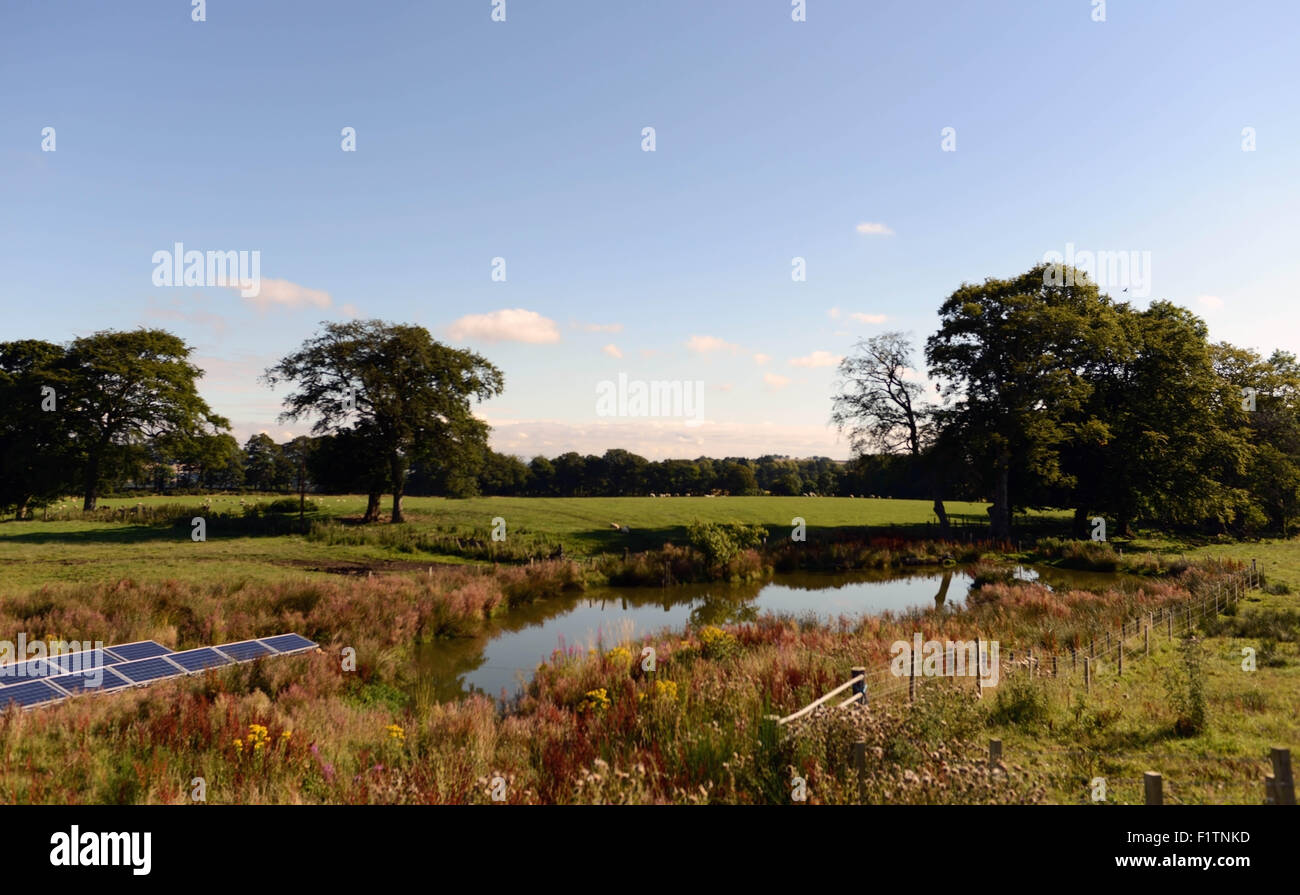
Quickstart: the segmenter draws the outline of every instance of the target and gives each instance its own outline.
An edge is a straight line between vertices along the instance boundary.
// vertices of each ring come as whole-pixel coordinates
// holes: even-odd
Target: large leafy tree
[[[66,489],[75,462],[60,404],[62,381],[55,369],[65,354],[62,346],[37,340],[0,343],[0,509],[13,510],[22,519],[33,506],[47,504]]]
[[[64,417],[81,464],[84,509],[95,509],[103,477],[148,439],[186,440],[229,428],[229,421],[215,414],[198,394],[195,383],[204,373],[188,360],[193,350],[178,337],[163,330],[142,328],[132,331],[102,331],[73,341],[58,366],[64,392]]]
[[[1062,450],[1086,422],[1091,372],[1124,344],[1115,307],[1081,272],[1072,278],[1061,277],[1050,265],[1040,265],[1019,276],[960,286],[940,307],[941,328],[927,340],[926,357],[947,405],[935,413],[941,427],[960,433],[962,446],[990,471],[992,494],[991,527],[994,537],[1008,536],[1013,506],[1033,505],[1051,486],[1068,486],[1069,473],[1062,466]]]
[[[336,433],[357,425],[365,428],[374,460],[385,465],[393,498],[391,521],[403,522],[402,501],[409,464],[418,457],[434,462],[469,451],[480,452],[485,445],[486,425],[472,414],[471,404],[499,394],[504,386],[501,371],[475,352],[452,348],[435,341],[423,327],[367,320],[324,323],[324,331],[268,370],[264,377],[269,384],[294,383],[295,389],[287,398],[283,420],[314,417],[314,434]]]

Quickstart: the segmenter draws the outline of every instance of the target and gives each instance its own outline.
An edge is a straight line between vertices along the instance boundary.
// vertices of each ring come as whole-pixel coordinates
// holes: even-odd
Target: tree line
[[[1091,518],[1101,516],[1126,535],[1136,523],[1219,532],[1288,531],[1300,506],[1300,365],[1292,352],[1276,351],[1265,358],[1254,350],[1209,340],[1207,325],[1190,310],[1163,300],[1140,309],[1104,294],[1082,273],[1046,263],[1013,278],[962,285],[940,306],[940,328],[924,342],[928,379],[913,370],[915,349],[907,335],[890,332],[862,342],[842,361],[833,419],[850,437],[856,449],[905,456],[915,464],[916,481],[926,486],[942,521],[944,496],[971,487],[991,499],[990,522],[993,536],[1007,536],[1014,511],[1030,508],[1073,508],[1075,536],[1084,536]]]

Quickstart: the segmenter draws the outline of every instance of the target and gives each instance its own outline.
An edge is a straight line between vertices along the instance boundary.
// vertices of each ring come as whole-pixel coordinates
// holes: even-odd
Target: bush
[[[265,512],[272,513],[299,513],[300,503],[299,498],[293,497],[277,498],[265,505]],[[312,500],[308,499],[303,502],[302,507],[305,512],[315,513],[318,509],[318,505]]]
[[[1026,677],[1015,676],[998,687],[990,719],[993,724],[1007,724],[1026,728],[1032,725],[1045,723],[1049,715],[1049,704],[1046,692],[1040,683]]]
[[[1178,663],[1166,674],[1165,687],[1175,714],[1174,730],[1180,736],[1189,737],[1205,731],[1207,722],[1207,703],[1204,666],[1204,650],[1201,641],[1195,637],[1187,637],[1180,642]]]
[[[724,566],[744,550],[753,549],[763,544],[769,533],[763,526],[740,523],[718,523],[695,520],[688,527],[688,540],[691,546],[702,554],[710,567]]]

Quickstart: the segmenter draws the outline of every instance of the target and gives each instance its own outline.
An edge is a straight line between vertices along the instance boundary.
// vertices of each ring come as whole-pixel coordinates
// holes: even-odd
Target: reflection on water
[[[557,649],[610,647],[628,638],[693,625],[747,622],[766,612],[827,620],[932,605],[938,609],[961,607],[972,580],[963,569],[928,569],[908,572],[800,573],[779,575],[767,582],[743,585],[689,585],[667,589],[629,587],[593,589],[579,595],[545,600],[518,608],[492,621],[479,636],[422,644],[417,647],[417,686],[440,700],[455,699],[473,690],[496,696],[513,694],[539,664]],[[1019,567],[1016,575],[1058,589],[1093,589],[1137,586],[1142,579],[1103,573],[1080,573],[1046,567]]]

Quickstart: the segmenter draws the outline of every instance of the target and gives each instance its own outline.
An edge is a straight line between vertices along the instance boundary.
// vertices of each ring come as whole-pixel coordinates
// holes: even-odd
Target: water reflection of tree
[[[758,608],[747,599],[738,599],[734,597],[715,596],[710,594],[704,596],[701,602],[690,611],[690,621],[693,626],[710,624],[715,625],[754,621],[759,616]]]
[[[945,569],[941,581],[939,590],[935,597],[935,603],[936,609],[942,609],[945,603],[947,594],[953,575],[952,569]]]

